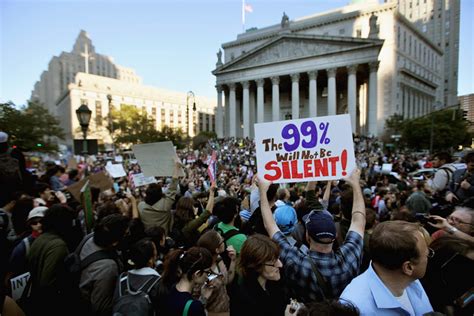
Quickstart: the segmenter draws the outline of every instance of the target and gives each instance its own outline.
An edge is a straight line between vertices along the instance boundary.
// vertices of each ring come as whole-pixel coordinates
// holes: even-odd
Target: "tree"
[[[31,151],[54,152],[58,150],[57,145],[53,138],[64,139],[64,130],[59,126],[59,122],[55,117],[48,113],[42,105],[34,101],[28,103],[28,105],[19,109],[11,102],[0,104],[0,125],[2,130],[9,134],[9,140],[10,144],[16,146],[24,151]]]
[[[200,149],[204,147],[205,147],[210,138],[211,139],[217,138],[217,134],[215,132],[209,131],[210,132],[205,131],[201,131],[199,134],[193,137],[193,142],[192,140],[193,145],[193,149]]]
[[[112,127],[107,120],[107,127],[112,134],[114,142],[128,146],[134,144],[157,142],[169,140],[179,148],[184,147],[183,140],[184,139],[182,131],[179,129],[173,129],[170,127],[164,126],[161,131],[156,130],[155,125],[155,120],[147,115],[147,113],[139,111],[136,106],[132,105],[122,104],[120,110],[113,108],[111,113],[112,123]]]

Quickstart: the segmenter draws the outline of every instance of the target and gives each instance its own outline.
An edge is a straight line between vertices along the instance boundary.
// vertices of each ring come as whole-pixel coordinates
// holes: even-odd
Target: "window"
[[[410,34],[409,39],[409,55],[413,54],[412,53],[412,37]]]
[[[427,27],[428,26],[424,25],[422,27],[422,32],[426,33],[427,31]]]
[[[360,29],[359,29],[357,30],[356,31],[356,37],[361,38],[362,36],[362,34],[360,33],[362,33]]]
[[[101,101],[96,101],[95,103],[96,109],[95,107],[96,117],[96,125],[98,126],[102,126],[103,121],[102,112],[102,106]]]

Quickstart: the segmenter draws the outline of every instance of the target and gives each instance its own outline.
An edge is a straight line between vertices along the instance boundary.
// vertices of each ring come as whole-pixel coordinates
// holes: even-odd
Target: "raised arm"
[[[307,207],[311,210],[323,210],[323,207],[319,201],[318,197],[316,195],[316,186],[317,182],[315,181],[310,181],[312,182],[308,182],[306,188],[305,187],[306,193],[306,203]]]
[[[273,217],[269,203],[267,197],[267,192],[269,187],[271,183],[263,179],[258,179],[258,183],[260,195],[260,207],[264,225],[267,232],[271,239],[274,235],[274,234],[280,231]]]
[[[215,195],[216,184],[217,183],[213,182],[209,190],[209,194],[208,201],[206,206],[206,210],[207,210],[211,213],[212,213],[214,205]]]
[[[344,180],[351,185],[353,192],[353,204],[351,224],[348,231],[354,231],[363,237],[365,229],[366,219],[365,205],[362,192],[359,181],[360,179],[360,169],[355,169],[349,177]]]

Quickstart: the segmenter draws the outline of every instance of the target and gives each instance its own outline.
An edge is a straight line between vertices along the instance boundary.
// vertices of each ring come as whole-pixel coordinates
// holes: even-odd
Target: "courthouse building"
[[[260,29],[253,29],[238,35],[236,40],[223,44],[224,56],[219,52],[215,71],[217,95],[216,128],[218,136],[254,137],[253,123],[347,113],[351,115],[353,133],[378,136],[382,134],[386,118],[396,113],[408,118],[415,118],[427,114],[437,106],[446,105],[444,92],[444,61],[442,48],[400,12],[399,3],[394,0],[380,5],[377,1],[367,1],[328,12],[293,20],[284,14],[281,23]],[[433,3],[440,0],[429,0]]]
[[[177,92],[143,85],[142,80],[133,69],[115,64],[112,58],[96,53],[94,46],[85,31],[81,31],[71,52],[62,52],[59,57],[53,57],[49,64],[48,70],[43,72],[32,93],[31,99],[38,101],[44,105],[47,110],[58,118],[66,135],[66,140],[59,140],[71,149],[74,139],[82,139],[82,135],[75,111],[83,104],[87,104],[92,113],[88,134],[88,139],[96,139],[107,148],[111,148],[112,139],[107,128],[110,106],[119,109],[123,105],[132,105],[155,120],[155,125],[158,130],[165,126],[181,130],[192,137],[202,131],[215,131],[215,121],[214,110],[216,106],[216,101],[205,97],[189,95],[185,92]],[[193,110],[194,101],[197,109]]]

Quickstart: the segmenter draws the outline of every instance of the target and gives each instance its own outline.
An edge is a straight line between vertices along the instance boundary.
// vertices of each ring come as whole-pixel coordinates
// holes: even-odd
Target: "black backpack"
[[[160,277],[154,275],[144,281],[142,285],[135,291],[130,287],[129,276],[128,272],[125,272],[120,275],[118,283],[118,297],[115,301],[113,307],[113,316],[151,316],[155,315],[155,311],[150,299],[149,294],[151,290],[160,279]]]

